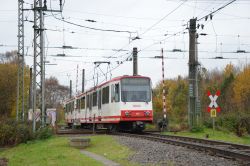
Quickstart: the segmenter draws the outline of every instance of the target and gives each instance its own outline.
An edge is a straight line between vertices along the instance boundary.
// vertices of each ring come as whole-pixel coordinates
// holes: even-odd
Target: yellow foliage
[[[233,65],[234,64],[229,63],[231,64],[227,64],[224,70],[224,73],[223,73],[225,77],[229,77],[231,73],[232,74],[233,74],[235,69]]]
[[[187,97],[188,91],[187,80],[181,79],[183,78],[179,78],[177,79],[169,80],[165,80],[166,103],[166,108],[168,119],[177,123],[181,123],[186,121],[187,113]],[[161,113],[163,111],[162,106],[162,87],[163,89],[162,84],[159,84],[154,90],[154,94],[153,101],[154,109],[157,113]]]
[[[2,115],[10,115],[12,109],[15,104],[16,90],[16,85],[17,79],[16,81],[17,70],[17,66],[12,64],[0,64],[0,111]]]
[[[237,105],[238,103],[238,107],[239,105],[241,109],[247,109],[250,103],[249,104],[250,98],[250,66],[247,66],[242,72],[238,74],[235,81],[233,90],[235,95],[234,98]]]
[[[0,112],[2,116],[6,116],[15,117],[16,115],[16,104],[17,84],[17,66],[16,64],[6,63],[4,64],[0,64]],[[27,107],[27,103],[29,86],[29,70],[26,66],[25,68],[24,73],[24,96],[25,102],[24,100],[25,105],[25,109]],[[21,109],[21,102],[19,102],[19,109]],[[20,94],[20,98],[21,100],[21,96]]]

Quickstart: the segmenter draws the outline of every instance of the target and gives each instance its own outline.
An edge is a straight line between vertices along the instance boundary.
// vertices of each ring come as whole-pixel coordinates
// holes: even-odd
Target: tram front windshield
[[[150,80],[147,78],[125,78],[121,80],[121,98],[122,102],[150,102],[151,100],[151,91]]]

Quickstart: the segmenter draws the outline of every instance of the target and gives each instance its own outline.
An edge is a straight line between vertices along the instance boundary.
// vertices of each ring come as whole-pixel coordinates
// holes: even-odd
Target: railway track
[[[203,151],[212,155],[220,156],[221,157],[239,160],[246,162],[248,163],[246,164],[250,164],[250,146],[225,142],[219,141],[214,141],[205,139],[201,139],[186,137],[178,136],[164,135],[153,133],[149,133],[145,132],[140,134],[122,133],[114,133],[114,135],[117,135],[131,137],[135,137],[149,140],[154,141],[181,146],[201,151]]]

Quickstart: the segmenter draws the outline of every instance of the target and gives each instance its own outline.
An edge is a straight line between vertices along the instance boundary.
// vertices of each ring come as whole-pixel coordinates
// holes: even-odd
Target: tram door
[[[98,98],[97,100],[98,104],[97,102],[98,109],[97,113],[98,111],[98,117],[101,117],[102,115],[102,110],[101,112],[102,106],[102,95],[101,91],[102,93],[101,89],[97,91],[97,97],[98,95],[97,99]]]
[[[86,121],[89,121],[90,114],[89,113],[89,94],[86,94],[86,110],[85,115]],[[87,118],[88,118],[88,119],[87,120]]]
[[[93,117],[92,108],[93,98],[93,94],[90,94],[89,97],[89,114],[91,118],[95,118]]]
[[[86,109],[87,107],[86,112],[89,118],[89,122],[92,118],[92,94],[88,94],[87,96]]]
[[[98,100],[97,98],[97,100],[98,104],[97,102],[98,108],[98,112],[97,110],[98,114],[98,117],[102,116],[101,112],[102,106],[102,96],[101,89],[97,91]]]

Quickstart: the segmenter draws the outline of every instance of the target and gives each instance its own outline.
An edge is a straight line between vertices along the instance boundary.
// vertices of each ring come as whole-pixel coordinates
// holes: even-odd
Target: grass
[[[209,136],[209,139],[213,140],[217,140],[229,142],[243,144],[250,145],[250,138],[249,134],[248,136],[239,137],[237,136],[233,133],[225,132],[226,131],[221,131],[215,130],[213,133],[213,129],[205,128],[204,131],[200,132],[192,132],[188,131],[176,132],[177,133],[171,132],[165,132],[164,134],[176,135],[183,136],[198,138],[205,138],[206,134],[210,135]]]
[[[103,165],[93,159],[88,157],[81,154],[79,150],[71,147],[69,146],[67,138],[57,137],[52,137],[52,138],[45,140],[33,141],[26,144],[21,144],[16,147],[5,150],[1,152],[0,151],[0,156],[5,157],[9,159],[9,166],[44,166],[48,165],[53,166],[66,166],[70,165],[79,166],[87,166],[91,165],[96,166]]]
[[[90,146],[86,148],[86,150],[103,156],[122,165],[127,166],[133,165],[137,165],[138,164],[134,163],[128,161],[128,157],[134,153],[126,147],[119,144],[113,137],[109,136],[97,135],[99,136],[94,136],[90,137],[91,139],[91,144]]]
[[[6,150],[0,151],[0,157],[5,157],[9,159],[9,166],[44,166],[48,165],[53,166],[66,166],[70,165],[77,166],[98,166],[103,164],[99,162],[80,153],[81,150],[70,147],[68,143],[69,139],[65,137],[53,137],[46,140],[33,141],[26,144],[21,144],[15,147]],[[115,140],[110,136],[104,136],[99,135],[97,136],[90,136],[91,142],[90,146],[87,148],[85,150],[101,155],[122,165],[136,165],[136,164],[128,161],[128,156],[134,153],[126,147],[121,145]]]

